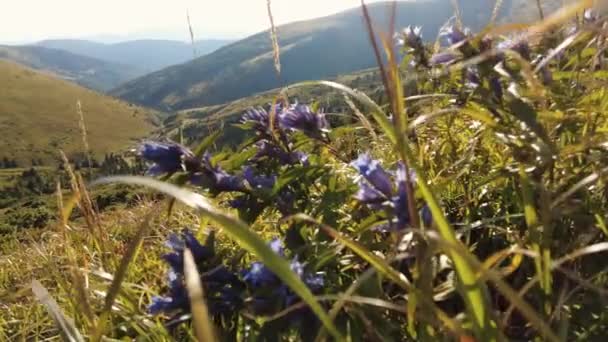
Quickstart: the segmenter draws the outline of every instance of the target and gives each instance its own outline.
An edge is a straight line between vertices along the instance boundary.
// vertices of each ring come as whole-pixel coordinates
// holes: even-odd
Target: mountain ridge
[[[208,39],[195,41],[194,46],[189,42],[161,39],[140,39],[114,43],[103,43],[80,39],[51,39],[37,42],[33,45],[59,49],[85,56],[96,58],[110,62],[133,66],[140,68],[145,72],[152,72],[171,65],[182,63],[195,58],[195,51],[198,56],[204,55],[217,49],[231,42],[230,40],[218,39]]]
[[[267,30],[221,48],[212,53],[183,64],[169,67],[128,82],[111,91],[111,94],[131,102],[167,110],[175,110],[219,104],[294,82],[331,77],[371,67],[376,64],[359,7],[332,15],[283,25],[277,28],[281,52],[282,69],[281,83],[277,82]],[[416,2],[404,1],[398,3],[397,27],[412,25],[422,25],[424,38],[436,37],[439,28],[454,14],[451,0],[425,0]],[[464,23],[474,29],[480,29],[489,21],[494,5],[492,1],[474,0],[460,5]],[[375,19],[378,28],[387,27],[389,2],[380,2],[369,5],[370,12]],[[506,0],[504,7],[510,7],[511,0]]]
[[[7,60],[41,71],[51,73],[66,80],[69,80],[91,89],[101,91],[106,91],[134,78],[143,75],[144,71],[135,67],[110,62],[91,57],[74,54],[67,51],[39,46],[14,46],[0,45],[0,60]]]

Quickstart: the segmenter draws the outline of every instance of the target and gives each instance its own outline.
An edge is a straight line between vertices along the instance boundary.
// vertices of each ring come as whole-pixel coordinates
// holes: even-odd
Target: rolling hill
[[[194,58],[194,49],[198,57],[209,53],[231,42],[227,40],[203,40],[195,41],[194,47],[189,43],[179,41],[165,40],[136,40],[110,44],[99,43],[85,40],[46,40],[35,44],[38,46],[60,49],[81,55],[95,58],[107,61],[136,67],[144,72],[149,72],[156,71],[165,67],[186,62]]]
[[[164,109],[181,109],[219,104],[280,86],[273,68],[272,48],[266,31],[224,47],[210,54],[187,63],[167,68],[127,83],[110,92],[131,102]],[[286,84],[299,81],[331,77],[374,66],[375,61],[363,23],[361,9],[356,8],[330,16],[277,27],[281,51],[282,68],[281,83]],[[416,0],[398,2],[397,28],[409,25],[422,25],[425,39],[433,39],[437,36],[438,30],[455,12],[451,0]],[[476,30],[488,23],[495,1],[481,0],[461,0],[461,10],[465,24]],[[369,6],[378,28],[387,27],[389,2],[380,2]],[[510,8],[512,0],[505,0],[504,7]]]
[[[106,91],[145,73],[142,69],[135,67],[105,61],[85,56],[74,54],[66,51],[38,46],[0,46],[0,60],[6,60],[27,66],[34,69],[54,74],[64,79],[75,82],[88,88],[100,91]]]
[[[66,81],[7,61],[0,61],[0,106],[0,157],[18,161],[19,166],[29,166],[32,160],[40,160],[47,164],[57,160],[58,149],[63,149],[69,156],[83,151],[76,102],[81,101],[87,129],[88,142],[94,155],[98,156],[127,147],[137,139],[142,138],[155,129],[156,118],[151,111],[108,97]]]

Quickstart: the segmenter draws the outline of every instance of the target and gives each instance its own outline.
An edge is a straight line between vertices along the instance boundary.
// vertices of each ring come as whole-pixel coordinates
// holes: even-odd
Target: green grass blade
[[[122,283],[126,277],[129,265],[132,263],[140,246],[150,227],[150,222],[156,213],[156,207],[154,207],[145,217],[143,221],[138,228],[136,234],[131,240],[123,257],[115,274],[112,278],[112,282],[105,298],[104,306],[96,331],[92,340],[96,341],[100,340],[102,334],[112,309],[112,307],[120,291]]]
[[[171,184],[144,177],[128,176],[102,178],[93,184],[122,183],[146,186],[171,196],[185,204],[197,210],[221,226],[224,233],[245,249],[256,256],[303,300],[307,303],[323,324],[336,340],[343,340],[342,336],[330,318],[301,279],[290,269],[289,262],[272,251],[265,241],[252,231],[248,225],[241,221],[226,214],[215,208],[201,195],[175,186]]]
[[[475,276],[482,281],[488,280],[494,283],[497,290],[506,298],[511,302],[513,307],[518,309],[520,312],[535,329],[542,334],[545,340],[550,341],[560,341],[552,331],[546,322],[534,309],[529,303],[524,300],[522,292],[518,293],[504,280],[504,276],[501,271],[485,268],[483,264],[473,256],[463,244],[459,243],[454,243],[448,242],[435,232],[425,232],[426,237],[432,239],[446,250],[459,255],[467,261],[475,269],[480,270]],[[537,282],[540,277],[536,276],[532,281]],[[505,339],[499,335],[501,341]],[[533,254],[537,257],[537,252]],[[532,285],[525,285],[527,287]],[[510,308],[507,312],[511,311]]]
[[[414,287],[404,275],[393,268],[384,260],[380,258],[368,250],[363,246],[341,234],[332,228],[324,224],[318,222],[312,217],[302,214],[291,216],[290,219],[304,221],[319,226],[325,233],[351,250],[365,260],[381,274],[412,294],[416,295],[417,299],[422,303],[430,308],[441,322],[450,330],[458,334],[462,335],[464,331],[459,324],[450,318],[447,314],[437,307],[433,301],[428,296],[424,296],[418,289]]]
[[[217,131],[211,134],[204,139],[193,151],[194,154],[198,157],[202,157],[205,152],[210,148],[223,132],[221,130],[217,130]]]
[[[495,322],[492,322],[487,297],[487,290],[485,284],[479,281],[475,271],[466,258],[476,259],[467,249],[466,256],[461,255],[453,250],[448,250],[447,254],[452,259],[457,276],[460,281],[460,285],[459,289],[465,302],[467,310],[474,325],[479,338],[485,341],[492,341],[500,339],[500,334],[497,329]],[[451,244],[462,246],[453,229],[447,220],[442,210],[436,197],[428,183],[425,175],[417,164],[412,152],[407,144],[403,144],[401,153],[405,155],[407,160],[410,162],[410,167],[416,172],[418,187],[432,214],[437,229],[442,239]]]
[[[550,294],[550,288],[546,281],[547,278],[544,273],[549,271],[544,269],[543,265],[541,245],[540,241],[541,239],[539,230],[540,226],[531,185],[529,178],[523,166],[520,166],[519,174],[521,183],[522,201],[523,203],[526,224],[530,233],[530,238],[532,246],[532,250],[539,254],[534,260],[536,271],[541,280],[541,287],[546,295]]]
[[[75,342],[84,342],[84,339],[80,333],[75,327],[73,322],[67,318],[66,318],[58,304],[51,296],[47,289],[37,280],[33,280],[31,285],[33,293],[40,303],[44,305],[55,323],[64,341]]]
[[[184,266],[185,282],[191,306],[192,318],[195,334],[198,340],[202,342],[208,342],[218,341],[215,334],[215,330],[205,302],[203,288],[198,270],[192,252],[187,248],[184,253]]]

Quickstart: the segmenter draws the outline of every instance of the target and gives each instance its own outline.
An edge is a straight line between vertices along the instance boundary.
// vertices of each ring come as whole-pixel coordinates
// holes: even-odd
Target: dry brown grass
[[[87,139],[90,146],[92,157],[99,157],[105,153],[117,151],[127,146],[137,139],[144,137],[155,128],[150,111],[111,98],[62,80],[8,62],[0,61],[0,82],[3,86],[0,92],[0,157],[5,156],[16,159],[22,165],[29,165],[33,157],[48,162],[56,160],[57,149],[63,149],[68,155],[82,151],[82,139],[77,114],[77,100],[81,101],[87,120]]]

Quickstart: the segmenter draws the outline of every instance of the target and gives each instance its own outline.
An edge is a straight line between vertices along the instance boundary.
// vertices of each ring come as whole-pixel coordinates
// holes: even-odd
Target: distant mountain
[[[85,56],[77,55],[66,51],[38,46],[0,46],[0,60],[6,60],[21,64],[37,70],[43,71],[54,74],[61,78],[75,82],[88,88],[100,91],[106,91],[136,77],[141,76],[145,72],[139,68],[105,61]]]
[[[22,166],[28,166],[34,160],[47,163],[56,161],[60,148],[70,155],[83,152],[83,148],[76,105],[77,101],[81,101],[87,129],[87,138],[93,154],[99,158],[105,153],[114,152],[133,144],[135,140],[147,136],[155,127],[156,116],[148,110],[128,104],[41,72],[10,62],[0,60],[0,82],[2,86],[0,92],[0,158],[14,159]]]
[[[280,86],[273,68],[272,50],[268,32],[266,31],[237,42],[188,63],[170,67],[124,84],[110,93],[132,102],[164,109],[181,109],[219,104]],[[278,33],[281,49],[282,72],[281,79],[282,85],[299,81],[331,77],[374,66],[375,60],[364,25],[360,7],[330,16],[278,26]],[[409,25],[422,25],[425,39],[433,40],[437,36],[439,28],[455,13],[451,0],[398,1],[397,12],[397,28]],[[466,25],[474,29],[481,29],[489,20],[495,2],[490,0],[460,0],[463,19]],[[389,10],[392,3],[380,2],[369,6],[378,29],[387,28]],[[504,8],[510,8],[512,0],[504,0]]]
[[[135,40],[111,44],[107,44],[84,40],[44,40],[35,45],[59,49],[78,54],[108,61],[137,67],[148,72],[155,71],[168,66],[183,63],[195,58],[195,50],[198,57],[209,53],[231,42],[227,40],[200,40],[195,42],[194,47],[189,43],[179,41],[165,40]]]
[[[507,18],[511,21],[518,22],[530,22],[540,20],[540,15],[536,1],[526,0],[513,0],[513,4],[509,8],[505,18]],[[552,13],[565,4],[571,4],[579,0],[544,0],[540,2],[545,15]]]

